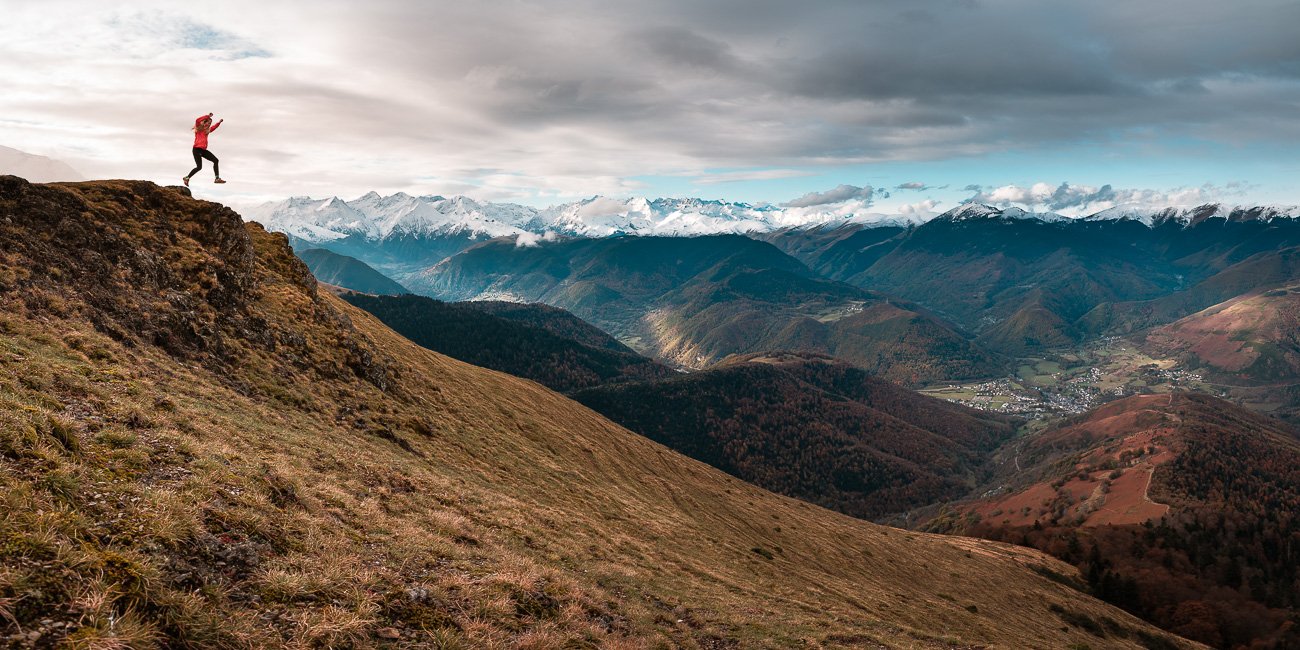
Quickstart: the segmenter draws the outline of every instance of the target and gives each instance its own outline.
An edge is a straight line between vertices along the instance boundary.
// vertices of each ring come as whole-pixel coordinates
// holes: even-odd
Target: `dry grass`
[[[0,632],[21,647],[33,631],[76,647],[319,647],[550,648],[897,647],[1138,647],[1131,638],[1099,638],[1054,619],[1048,605],[1121,621],[1127,630],[1149,627],[1039,574],[1071,569],[1031,551],[883,528],[762,491],[644,439],[535,384],[466,365],[418,348],[358,310],[300,283],[284,240],[249,225],[256,278],[233,320],[211,317],[212,352],[159,347],[131,332],[159,332],[151,319],[117,340],[97,328],[75,282],[46,284],[61,306],[0,287]],[[195,296],[225,264],[189,239],[205,232],[199,202],[162,196],[158,215],[103,200],[127,191],[109,183],[74,185],[99,212],[152,252],[191,272]],[[172,239],[151,231],[163,217],[177,221]]]

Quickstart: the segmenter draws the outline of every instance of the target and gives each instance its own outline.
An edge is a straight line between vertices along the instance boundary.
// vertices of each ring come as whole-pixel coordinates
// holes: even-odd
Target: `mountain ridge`
[[[523,248],[501,238],[478,244],[407,280],[406,286],[419,293],[450,300],[502,299],[545,303],[564,308],[602,328],[647,356],[660,357],[682,367],[702,368],[729,355],[775,349],[836,354],[890,380],[908,384],[953,377],[986,377],[1000,372],[1004,360],[978,346],[941,319],[915,305],[873,291],[818,277],[807,266],[768,243],[733,234],[686,237],[628,237],[547,241]]]
[[[6,516],[0,519],[0,597],[13,606],[0,623],[6,641],[157,646],[371,646],[384,645],[683,647],[794,645],[1047,646],[1096,641],[1093,625],[1116,647],[1138,647],[1149,640],[1197,648],[1049,578],[1073,570],[1038,553],[1005,545],[885,529],[765,492],[641,438],[537,384],[468,365],[420,348],[318,286],[286,241],[217,204],[189,199],[186,191],[127,180],[41,186],[0,176],[0,332],[5,333],[0,354],[0,485]]]
[[[767,232],[787,228],[813,228],[850,224],[873,227],[918,225],[928,220],[1013,219],[1050,222],[1073,221],[1134,221],[1150,227],[1174,223],[1191,226],[1214,217],[1235,221],[1300,217],[1300,206],[1228,205],[1214,202],[1186,208],[1164,207],[1118,206],[1072,218],[1051,212],[1030,212],[1018,207],[1000,207],[973,202],[963,203],[928,219],[916,214],[884,214],[861,207],[848,208],[840,204],[800,207],[691,198],[615,198],[599,196],[540,209],[512,203],[481,202],[464,196],[446,197],[438,195],[413,196],[400,192],[385,197],[373,191],[355,199],[295,197],[251,207],[245,212],[252,218],[266,222],[269,227],[319,244],[357,234],[379,242],[396,236],[465,233],[484,237],[557,235],[579,237],[604,237],[622,235],[689,236],[729,233]]]

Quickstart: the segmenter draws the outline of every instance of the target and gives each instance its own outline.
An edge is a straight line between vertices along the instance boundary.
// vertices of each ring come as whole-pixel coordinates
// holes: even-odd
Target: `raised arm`
[[[224,120],[224,119],[218,121],[210,128],[208,132],[210,133],[215,131],[221,124]]]

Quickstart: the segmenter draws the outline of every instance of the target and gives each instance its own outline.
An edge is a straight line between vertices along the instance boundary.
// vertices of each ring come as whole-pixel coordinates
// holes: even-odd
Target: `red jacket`
[[[193,147],[205,149],[208,147],[208,134],[216,130],[219,126],[220,122],[216,123],[206,132],[196,127],[205,119],[210,119],[211,115],[205,115],[195,119],[195,123],[196,129]]]

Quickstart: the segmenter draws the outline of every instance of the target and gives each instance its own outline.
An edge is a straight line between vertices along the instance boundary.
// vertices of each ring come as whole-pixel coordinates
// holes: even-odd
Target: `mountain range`
[[[454,300],[507,300],[545,303],[563,308],[609,332],[639,352],[691,368],[701,368],[733,354],[788,350],[831,354],[891,379],[911,384],[944,378],[983,377],[1001,370],[1003,360],[973,344],[967,337],[919,306],[871,291],[817,277],[807,267],[770,244],[736,234],[693,237],[624,237],[546,241],[522,248],[506,238],[480,243],[406,280],[406,285],[418,293]]]
[[[481,202],[462,196],[413,196],[401,192],[387,196],[371,192],[355,199],[296,197],[246,208],[243,215],[289,235],[297,247],[322,247],[359,258],[399,281],[477,242],[496,237],[513,237],[521,245],[530,245],[542,238],[563,237],[595,238],[628,235],[682,237],[717,234],[743,234],[818,227],[851,226],[855,228],[906,228],[927,222],[922,214],[893,215],[871,212],[857,203],[840,203],[793,207],[691,198],[614,198],[598,196],[542,209],[510,203]],[[1215,204],[1183,209],[1114,208],[1078,218],[977,204],[962,204],[935,218],[951,221],[981,219],[1053,222],[1130,222],[1154,227],[1165,224],[1196,225],[1211,218],[1274,220],[1300,216],[1300,209],[1276,207],[1231,207]]]
[[[1266,208],[1226,209],[1216,206],[1145,213],[1109,211],[1079,220],[968,204],[913,228],[870,228],[859,225],[780,230],[756,236],[797,257],[820,275],[917,302],[976,335],[976,341],[993,351],[1021,356],[1110,334],[1122,334],[1169,322],[1242,293],[1294,278],[1293,248],[1300,245],[1300,221],[1286,212]],[[1146,319],[1153,305],[1163,305],[1162,314]]]
[[[926,221],[867,214],[840,215],[833,206],[792,208],[690,199],[614,200],[601,197],[545,209],[451,198],[368,194],[353,201],[293,199],[252,210],[273,228],[287,233],[297,248],[321,247],[358,258],[415,291],[441,299],[504,297],[546,301],[538,292],[536,273],[512,265],[529,265],[535,254],[492,255],[499,263],[491,269],[475,267],[497,279],[489,289],[464,270],[469,261],[452,259],[462,253],[482,259],[485,250],[469,250],[496,237],[521,249],[540,247],[558,251],[589,246],[581,243],[550,247],[565,240],[616,240],[630,236],[688,238],[721,233],[740,233],[772,243],[820,276],[912,302],[972,334],[985,349],[1015,357],[1111,334],[1162,325],[1264,285],[1257,269],[1288,247],[1300,246],[1300,211],[1293,208],[1204,206],[1180,209],[1115,208],[1078,218],[967,203]],[[577,309],[575,297],[554,302],[622,336],[628,327]],[[677,362],[696,354],[690,342],[669,354]],[[1295,276],[1285,269],[1272,280],[1283,282]],[[611,249],[628,248],[628,244],[610,241]],[[658,254],[675,255],[661,244]]]
[[[626,235],[691,236],[728,233],[736,234],[818,226],[856,225],[865,227],[918,225],[931,219],[919,214],[885,214],[839,203],[796,207],[694,198],[615,198],[600,196],[541,209],[513,203],[480,202],[464,196],[412,195],[400,192],[385,197],[372,191],[355,199],[296,197],[246,208],[245,216],[267,223],[267,227],[309,241],[325,242],[357,235],[374,240],[418,236],[432,236],[460,232],[489,237],[526,234],[595,237]],[[1051,212],[1036,213],[1013,207],[1002,208],[967,202],[933,218],[951,220],[993,219],[1053,222],[1086,221],[1130,221],[1153,227],[1168,224],[1192,226],[1217,217],[1232,221],[1288,219],[1300,216],[1300,207],[1203,205],[1189,208],[1143,208],[1125,205],[1074,218]]]
[[[467,197],[413,196],[403,193],[384,196],[372,192],[350,201],[332,197],[325,199],[296,197],[246,208],[244,216],[290,236],[296,247],[320,247],[356,257],[399,280],[477,242],[497,237],[513,237],[518,245],[529,245],[547,237],[606,237],[622,235],[683,236],[757,231],[822,222],[832,213],[810,209],[786,210],[769,205],[697,199],[613,199],[602,196],[541,209],[515,204],[480,202]],[[866,215],[857,219],[871,220],[881,215]]]
[[[103,647],[401,647],[753,647],[807,644],[824,647],[1082,647],[1196,647],[1072,587],[1076,570],[1041,553],[1004,544],[888,529],[767,492],[652,442],[533,382],[472,366],[418,347],[320,286],[286,241],[217,204],[190,199],[186,190],[124,180],[42,186],[0,176],[0,365],[0,500],[1,629],[8,644]]]

